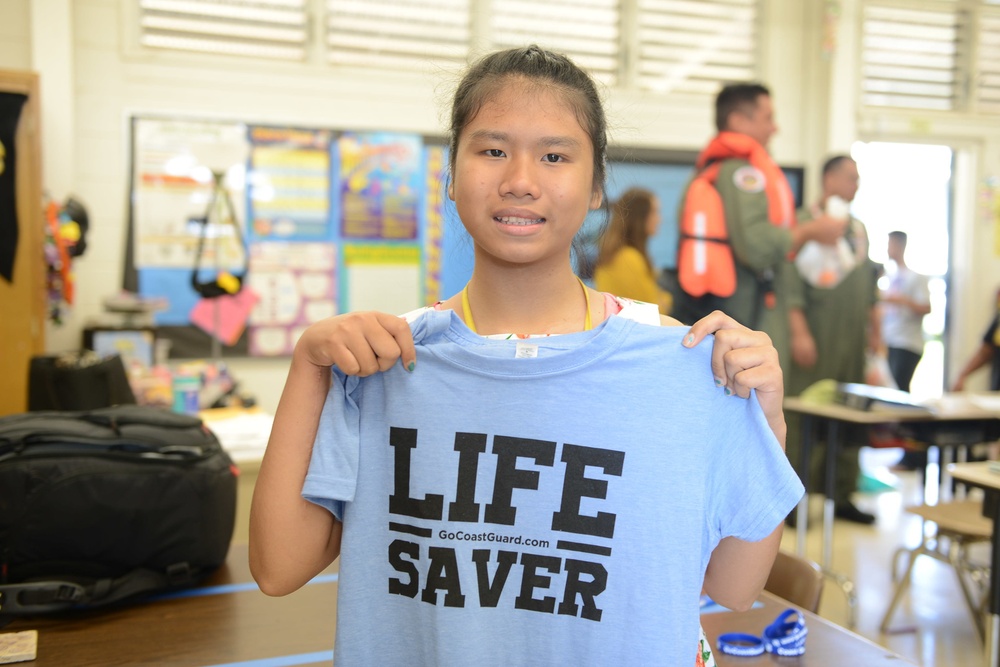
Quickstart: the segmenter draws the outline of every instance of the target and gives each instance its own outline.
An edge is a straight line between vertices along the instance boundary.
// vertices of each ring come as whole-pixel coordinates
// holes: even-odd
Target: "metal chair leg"
[[[884,634],[890,631],[889,626],[893,615],[903,595],[909,587],[911,582],[911,574],[915,564],[917,556],[930,553],[927,544],[929,540],[925,539],[919,546],[911,550],[906,550],[909,554],[909,561],[906,569],[903,575],[897,582],[893,596],[880,624],[880,629]]]
[[[982,595],[978,602],[974,597],[964,574],[969,571],[965,545],[953,542],[948,551],[949,560],[954,570],[967,605],[973,617],[980,639],[985,642],[985,618],[982,612]]]
[[[822,569],[823,575],[834,582],[841,590],[844,594],[846,598],[848,606],[848,612],[847,627],[852,630],[856,628],[857,618],[857,597],[853,581],[845,575],[828,569]]]

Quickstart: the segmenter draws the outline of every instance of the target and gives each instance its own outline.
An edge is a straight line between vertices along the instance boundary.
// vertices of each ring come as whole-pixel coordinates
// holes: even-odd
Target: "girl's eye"
[[[550,153],[543,156],[543,161],[551,163],[554,163],[562,161],[562,156],[552,153]]]
[[[504,152],[500,149],[488,149],[484,152],[490,157],[504,157]]]

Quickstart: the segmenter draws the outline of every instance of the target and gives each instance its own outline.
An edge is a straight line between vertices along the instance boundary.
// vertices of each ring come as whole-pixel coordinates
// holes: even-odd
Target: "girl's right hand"
[[[329,367],[335,365],[345,374],[364,377],[390,369],[400,358],[406,369],[412,371],[415,366],[416,355],[411,331],[408,323],[402,318],[391,314],[372,311],[362,311],[343,314],[322,320],[308,327],[297,342],[294,354],[319,367]]]

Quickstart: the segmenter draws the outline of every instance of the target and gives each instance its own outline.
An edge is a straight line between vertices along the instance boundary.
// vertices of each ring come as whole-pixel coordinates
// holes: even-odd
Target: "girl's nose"
[[[525,156],[508,158],[500,186],[500,196],[527,197],[537,198],[539,192],[537,173],[537,164],[532,158]]]

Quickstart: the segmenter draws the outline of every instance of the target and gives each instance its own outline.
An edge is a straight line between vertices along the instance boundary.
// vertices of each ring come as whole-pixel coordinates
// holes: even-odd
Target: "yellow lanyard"
[[[471,311],[468,293],[468,282],[462,291],[462,305],[466,324],[471,331],[478,334]],[[578,280],[583,290],[586,304],[586,313],[584,327],[584,331],[589,331],[592,327],[592,323],[591,306],[589,298],[589,292],[582,280],[578,276]]]

